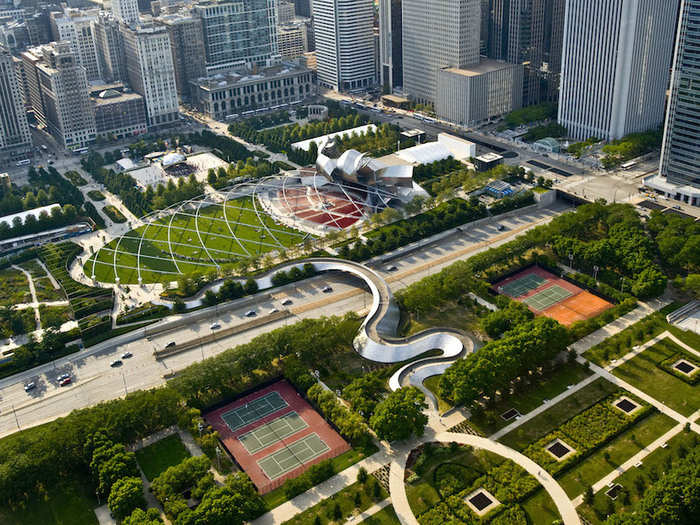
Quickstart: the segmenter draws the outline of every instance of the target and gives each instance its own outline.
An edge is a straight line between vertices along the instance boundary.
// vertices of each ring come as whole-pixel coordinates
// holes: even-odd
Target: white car
[[[284,306],[288,306],[293,304],[293,301],[290,299],[288,298],[281,302],[281,304]]]
[[[128,359],[132,357],[134,355],[130,352],[126,352],[121,355],[122,360],[123,359]]]
[[[110,362],[110,367],[117,367],[122,365],[122,361],[118,359]]]
[[[24,387],[25,392],[28,392],[32,390],[36,387],[36,384],[33,382],[29,382],[31,383],[27,383]]]
[[[276,308],[272,308],[269,312],[269,314],[272,314],[277,313],[280,311]]]
[[[252,310],[251,310],[245,313],[246,318],[247,317],[253,317],[257,315],[256,311]]]
[[[215,322],[210,325],[210,329],[212,330],[216,330],[221,328],[221,326],[219,322]]]
[[[322,290],[323,293],[329,293],[333,292],[333,288],[330,286],[325,286]]]

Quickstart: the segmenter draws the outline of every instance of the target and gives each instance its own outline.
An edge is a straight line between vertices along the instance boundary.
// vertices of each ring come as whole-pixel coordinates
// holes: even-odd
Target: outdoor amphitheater
[[[388,205],[394,196],[383,189],[330,180],[321,176],[301,176],[297,171],[234,185],[218,192],[212,192],[147,215],[131,226],[132,230],[108,243],[89,258],[84,267],[85,274],[90,278],[103,283],[142,284],[174,281],[179,275],[201,273],[227,268],[267,255],[274,256],[301,246],[313,246],[314,241],[332,232],[352,227]]]

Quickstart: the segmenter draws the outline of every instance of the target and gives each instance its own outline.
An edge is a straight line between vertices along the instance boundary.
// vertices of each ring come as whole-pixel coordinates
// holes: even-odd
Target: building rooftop
[[[484,162],[492,162],[497,161],[503,159],[503,157],[502,156],[495,153],[489,152],[476,157],[477,160]]]
[[[191,81],[201,88],[208,89],[231,86],[248,82],[275,78],[289,73],[297,74],[312,71],[298,61],[286,61],[281,64],[259,69],[254,71],[245,70],[222,73],[218,73],[207,77],[202,77]]]
[[[467,67],[459,68],[452,67],[443,69],[444,71],[469,77],[477,76],[491,72],[512,68],[515,64],[489,59],[484,59],[478,64],[471,65]]]

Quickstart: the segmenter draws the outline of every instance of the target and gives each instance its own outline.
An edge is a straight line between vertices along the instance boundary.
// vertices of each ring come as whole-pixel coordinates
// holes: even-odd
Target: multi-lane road
[[[341,315],[349,311],[364,312],[371,304],[371,295],[341,275],[327,274],[268,292],[261,292],[254,306],[245,305],[223,313],[214,308],[209,318],[189,323],[175,330],[148,338],[141,330],[128,337],[134,340],[120,344],[110,341],[57,361],[0,381],[0,436],[62,416],[73,410],[122,396],[127,392],[162,385],[165,380],[163,376],[249,340],[258,335],[302,318],[315,318],[327,315]],[[552,209],[529,210],[508,219],[493,219],[477,226],[469,226],[440,242],[391,261],[396,270],[389,272],[386,264],[378,264],[373,267],[382,273],[394,291],[437,271],[458,259],[468,258],[479,251],[504,243],[526,230],[549,220],[565,209],[559,205]],[[159,360],[152,353],[172,342],[180,344],[212,334],[212,323],[218,322],[223,330],[243,324],[251,319],[245,315],[253,308],[259,317],[265,316],[274,308],[283,310],[282,300],[291,299],[290,316]],[[57,377],[68,372],[74,380],[70,386],[59,387]],[[110,362],[120,357],[124,352],[131,352],[133,357],[123,360],[121,366],[112,368]],[[37,384],[35,389],[25,393],[24,385],[30,382]],[[333,293],[322,293],[322,287],[332,286]],[[505,231],[497,231],[497,224],[503,224]]]

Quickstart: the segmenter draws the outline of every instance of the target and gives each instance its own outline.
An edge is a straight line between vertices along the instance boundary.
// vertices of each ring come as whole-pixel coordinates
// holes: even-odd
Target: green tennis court
[[[228,427],[233,431],[259,420],[272,413],[288,406],[287,402],[284,400],[278,392],[274,391],[243,405],[221,415],[221,417]]]
[[[275,443],[284,439],[309,426],[296,412],[291,412],[262,425],[251,431],[239,436],[239,440],[250,454],[252,455]]]
[[[526,298],[523,302],[536,310],[541,311],[545,310],[574,294],[559,285],[552,285],[552,286],[541,291],[530,297]]]
[[[258,465],[269,479],[273,480],[293,470],[314,459],[329,450],[328,446],[315,432],[300,439],[273,453],[257,461]]]
[[[520,278],[498,287],[499,291],[511,297],[515,298],[525,294],[530,291],[535,289],[547,282],[547,279],[536,274],[529,274]]]

